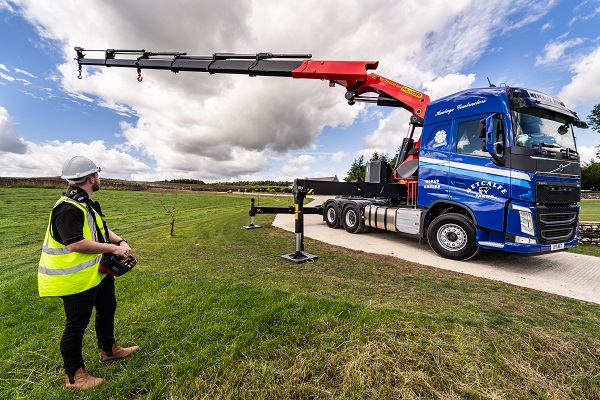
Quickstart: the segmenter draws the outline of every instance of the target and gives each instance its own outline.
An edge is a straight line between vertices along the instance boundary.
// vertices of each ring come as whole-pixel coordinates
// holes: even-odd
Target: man
[[[104,363],[127,357],[139,350],[138,346],[123,348],[116,344],[114,337],[114,316],[116,308],[114,277],[98,271],[102,254],[109,253],[122,257],[129,257],[131,249],[127,242],[106,227],[99,204],[91,200],[92,193],[100,189],[99,167],[87,157],[77,156],[67,161],[62,167],[62,176],[69,184],[67,190],[52,209],[42,251],[38,273],[38,286],[40,297],[57,296],[62,297],[66,319],[64,331],[60,343],[60,349],[64,364],[67,388],[85,390],[100,385],[104,380],[87,374],[82,354],[82,344],[84,332],[89,322],[93,308],[96,309],[95,328],[100,356],[100,361]]]

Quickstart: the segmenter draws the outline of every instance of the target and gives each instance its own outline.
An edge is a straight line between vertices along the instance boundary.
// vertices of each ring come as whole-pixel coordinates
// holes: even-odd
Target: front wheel
[[[435,218],[432,222],[427,232],[427,238],[431,248],[439,255],[443,257],[455,260],[467,260],[477,255],[479,249],[476,245],[476,240],[475,227],[469,218],[461,214],[444,214]]]

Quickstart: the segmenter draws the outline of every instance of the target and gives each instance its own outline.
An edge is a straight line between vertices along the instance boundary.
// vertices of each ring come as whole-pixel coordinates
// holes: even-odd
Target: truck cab
[[[462,91],[430,103],[423,124],[419,153],[417,206],[424,210],[423,219],[424,232],[435,251],[447,257],[464,259],[481,247],[523,253],[534,253],[565,249],[576,245],[576,239],[580,194],[580,162],[575,143],[573,126],[586,127],[584,123],[559,100],[545,94],[527,89],[506,87],[492,87]],[[456,256],[458,247],[471,243],[464,255]]]

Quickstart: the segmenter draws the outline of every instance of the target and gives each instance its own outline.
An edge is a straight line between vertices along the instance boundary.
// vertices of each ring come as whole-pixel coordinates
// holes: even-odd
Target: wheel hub
[[[466,246],[467,242],[467,233],[459,226],[455,224],[445,224],[438,232],[438,241],[442,247],[450,251],[456,251],[460,250]]]

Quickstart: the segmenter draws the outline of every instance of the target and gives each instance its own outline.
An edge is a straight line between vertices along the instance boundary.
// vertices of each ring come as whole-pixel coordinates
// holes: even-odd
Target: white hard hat
[[[62,178],[65,179],[70,183],[79,183],[84,182],[86,178],[90,175],[101,171],[101,167],[97,167],[95,163],[86,157],[82,156],[75,156],[63,164],[62,171]]]

